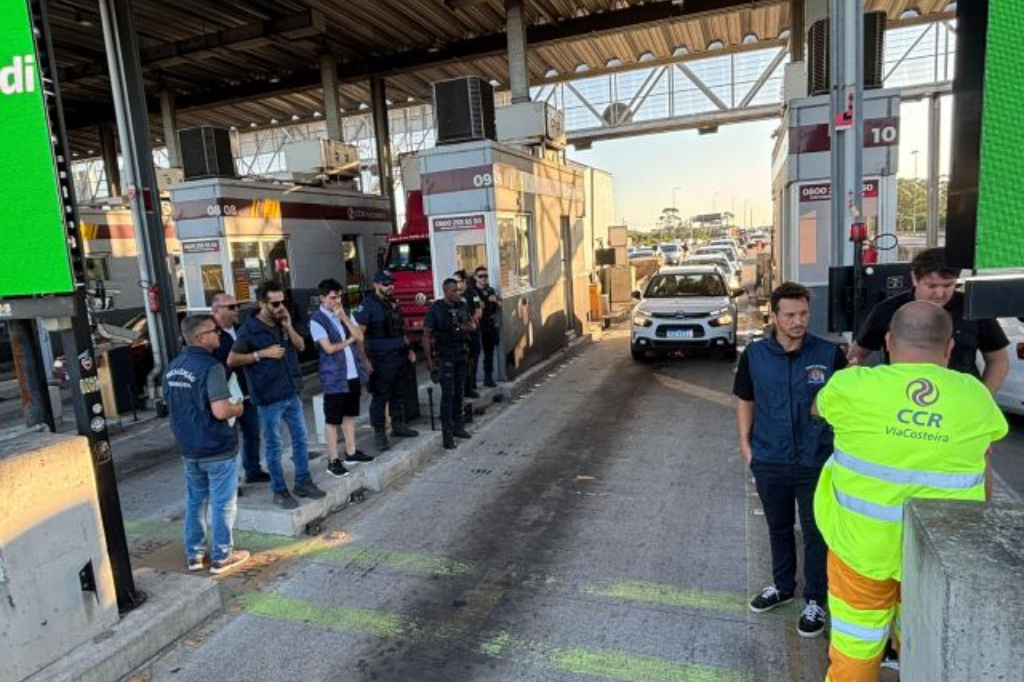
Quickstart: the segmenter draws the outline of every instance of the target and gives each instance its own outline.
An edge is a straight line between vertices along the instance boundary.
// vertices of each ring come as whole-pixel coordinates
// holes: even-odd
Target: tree
[[[897,216],[896,229],[898,234],[924,234],[927,228],[928,202],[928,185],[926,180],[918,179],[898,178],[897,183]],[[941,179],[939,185],[939,233],[945,232],[948,197],[948,180]]]

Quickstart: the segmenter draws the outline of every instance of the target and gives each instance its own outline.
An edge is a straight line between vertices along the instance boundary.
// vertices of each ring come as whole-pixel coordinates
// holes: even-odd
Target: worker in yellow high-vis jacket
[[[907,303],[894,315],[886,342],[893,364],[871,368],[855,367],[838,372],[817,395],[817,413],[835,429],[835,452],[824,467],[815,495],[815,521],[828,546],[828,596],[831,625],[830,665],[827,682],[876,682],[881,657],[891,630],[898,642],[904,501],[914,497],[984,501],[988,444],[1007,435],[1007,422],[983,384],[975,377],[946,369],[953,343],[951,318],[942,308],[924,301]]]

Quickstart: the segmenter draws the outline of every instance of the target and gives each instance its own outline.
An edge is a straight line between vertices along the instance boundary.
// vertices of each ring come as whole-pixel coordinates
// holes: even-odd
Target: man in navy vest
[[[282,449],[282,421],[287,424],[291,436],[294,471],[294,494],[300,497],[321,498],[327,495],[312,482],[308,462],[307,435],[300,393],[302,381],[297,353],[306,347],[302,335],[293,327],[291,317],[286,307],[283,287],[278,282],[266,282],[257,289],[257,296],[260,309],[242,325],[228,358],[228,366],[244,368],[252,402],[256,405],[266,445],[265,456],[270,476],[274,503],[284,509],[297,509],[298,503],[287,488],[281,463]]]
[[[347,476],[349,472],[345,467],[373,461],[373,457],[365,454],[356,448],[355,426],[360,409],[361,390],[360,363],[366,360],[357,356],[352,347],[363,341],[363,334],[358,325],[346,314],[342,301],[343,286],[336,279],[325,279],[318,284],[321,306],[310,319],[310,333],[319,353],[319,376],[323,391],[326,444],[328,452],[328,473],[337,477]],[[339,425],[342,431],[345,445],[345,462],[338,457],[337,444]]]
[[[832,451],[833,437],[829,427],[810,413],[816,396],[834,372],[846,366],[845,356],[837,345],[807,333],[811,291],[798,283],[784,283],[771,293],[770,302],[774,335],[750,345],[741,357],[735,378],[736,418],[742,455],[752,471],[768,525],[774,583],[753,598],[748,607],[755,612],[766,612],[794,599],[796,584],[795,509],[798,505],[804,546],[804,608],[798,623],[798,633],[805,637],[817,637],[824,631],[827,591],[825,543],[816,526],[813,513],[813,496],[821,470]]]
[[[270,475],[260,467],[260,454],[261,448],[259,419],[256,408],[251,404],[247,382],[243,371],[228,368],[227,360],[238,333],[239,306],[233,295],[221,292],[215,295],[211,301],[211,309],[213,318],[222,331],[219,335],[219,345],[214,354],[228,370],[228,380],[234,375],[244,398],[244,413],[237,419],[241,428],[242,444],[242,461],[245,482],[250,484],[270,482]]]
[[[169,365],[164,378],[165,397],[169,408],[171,427],[183,457],[186,485],[186,502],[184,526],[184,543],[188,571],[202,570],[206,553],[205,507],[209,501],[211,523],[211,573],[221,574],[245,562],[250,556],[249,551],[233,549],[232,529],[236,511],[238,434],[228,420],[243,415],[243,404],[231,402],[224,367],[213,354],[219,343],[220,330],[210,315],[195,315],[183,319],[181,330],[187,346]]]

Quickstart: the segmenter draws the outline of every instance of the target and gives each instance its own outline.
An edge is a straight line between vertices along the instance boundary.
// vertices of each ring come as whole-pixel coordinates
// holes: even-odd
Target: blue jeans
[[[237,459],[232,457],[210,461],[184,459],[186,490],[186,500],[184,530],[186,560],[206,556],[206,510],[209,503],[211,529],[212,561],[219,561],[229,557],[233,547],[232,528],[236,513],[237,485]]]
[[[246,397],[244,404],[244,412],[237,420],[241,429],[242,439],[242,465],[246,477],[250,477],[260,472],[260,452],[261,448],[260,431],[260,422],[257,412],[257,407]]]
[[[826,545],[815,523],[813,511],[813,500],[821,468],[796,465],[763,463],[755,460],[751,468],[768,525],[775,587],[784,592],[795,591],[797,560],[797,552],[794,527],[798,508],[804,546],[804,598],[825,605],[827,593]]]
[[[291,397],[269,405],[259,407],[258,412],[264,440],[266,445],[265,450],[266,465],[271,478],[271,488],[273,492],[283,492],[287,490],[281,462],[283,446],[281,426],[282,419],[288,427],[292,443],[292,456],[296,486],[311,479],[308,462],[307,435],[301,399],[296,394]]]

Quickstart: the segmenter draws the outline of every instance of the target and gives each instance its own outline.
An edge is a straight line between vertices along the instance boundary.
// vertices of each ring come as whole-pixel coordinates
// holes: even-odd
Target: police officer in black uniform
[[[487,387],[495,387],[494,374],[494,354],[499,341],[499,333],[501,317],[500,312],[500,302],[496,290],[490,285],[488,269],[484,266],[478,266],[474,272],[476,283],[476,290],[482,304],[481,316],[478,323],[483,355],[484,375],[483,385]],[[475,376],[476,368],[475,364],[470,367],[469,372]]]
[[[459,286],[459,290],[463,300],[473,320],[477,325],[477,330],[467,335],[466,339],[467,349],[467,359],[464,390],[464,396],[468,398],[479,398],[480,394],[476,390],[476,370],[481,348],[481,340],[479,326],[483,305],[474,281],[468,276],[465,270],[459,270],[452,274]]]
[[[423,343],[427,366],[433,378],[440,381],[442,394],[441,403],[441,418],[443,434],[443,447],[450,450],[456,447],[455,438],[469,439],[471,435],[464,429],[462,407],[467,357],[467,338],[476,331],[477,326],[459,291],[459,286],[455,279],[449,278],[443,282],[443,298],[433,302],[425,317]]]
[[[415,361],[415,356],[405,336],[403,315],[393,295],[394,280],[387,270],[375,272],[373,279],[374,293],[367,297],[354,315],[364,334],[365,353],[368,359],[370,376],[368,389],[372,396],[370,411],[370,421],[375,433],[375,445],[380,452],[390,448],[385,427],[385,407],[389,410],[392,426],[391,437],[416,437],[420,433],[406,426],[403,403],[403,391]]]

